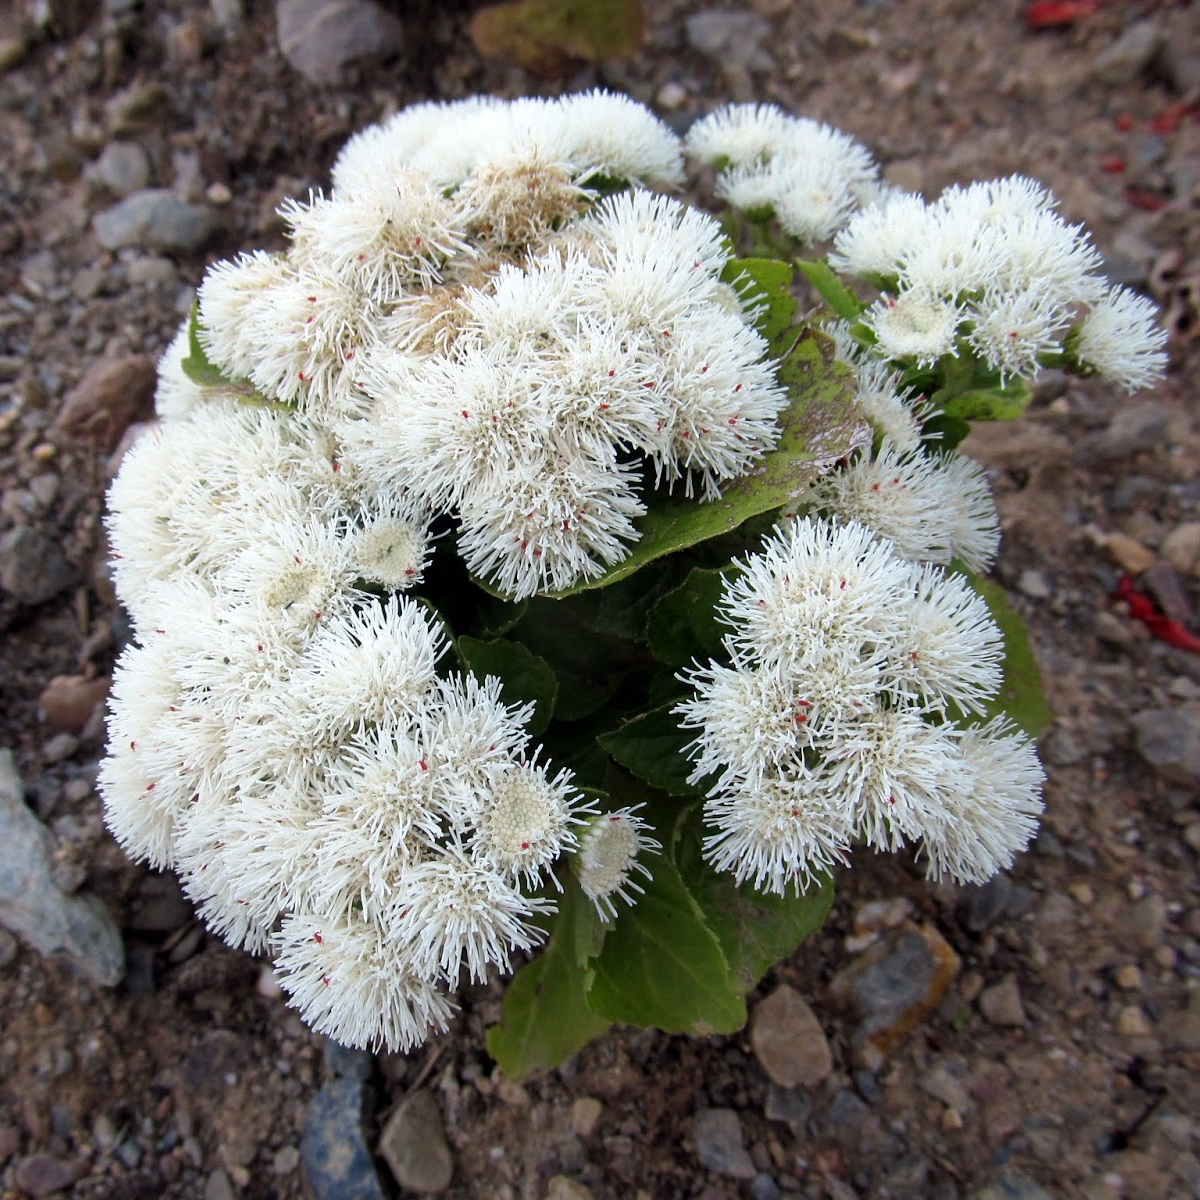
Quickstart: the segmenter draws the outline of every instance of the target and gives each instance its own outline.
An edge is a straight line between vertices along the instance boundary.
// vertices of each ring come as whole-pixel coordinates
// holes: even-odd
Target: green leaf
[[[1012,420],[1022,415],[1032,399],[1032,393],[1024,380],[1018,380],[1003,386],[973,388],[952,394],[937,392],[931,398],[948,418],[968,421],[986,420],[993,421]]]
[[[499,677],[503,685],[503,697],[506,703],[534,701],[536,709],[527,727],[535,737],[545,731],[552,719],[559,688],[557,677],[548,663],[521,643],[504,639],[484,640],[461,635],[454,643],[464,666],[481,681],[488,675]]]
[[[967,421],[954,417],[949,417],[943,414],[935,414],[922,424],[922,436],[931,440],[936,440],[936,445],[939,450],[948,451],[955,449],[971,432],[971,426]]]
[[[510,1079],[519,1079],[535,1071],[559,1065],[608,1028],[609,1021],[590,1011],[585,998],[585,961],[597,949],[601,926],[594,907],[583,895],[574,877],[567,877],[551,937],[540,954],[515,974],[506,990],[501,1021],[487,1031],[487,1049]]]
[[[717,500],[704,503],[678,496],[651,495],[647,513],[637,523],[642,538],[630,548],[630,555],[601,576],[551,595],[565,597],[610,585],[632,574],[649,562],[733,530],[753,516],[783,507],[803,491],[811,480],[856,447],[869,443],[870,432],[856,404],[856,380],[848,367],[835,361],[833,343],[827,336],[810,329],[801,334],[789,355],[780,364],[779,373],[792,399],[780,417],[782,434],[775,448],[762,456],[753,472],[730,483]]]
[[[595,625],[599,631],[636,642],[645,642],[647,617],[651,608],[678,577],[678,571],[670,561],[642,571],[601,590]]]
[[[529,601],[525,599],[515,602],[501,598],[481,588],[474,623],[479,633],[490,636],[500,636],[512,630],[525,614],[528,608]]]
[[[797,260],[797,266],[817,291],[825,302],[842,319],[853,322],[867,308],[823,260]]]
[[[730,873],[717,871],[702,859],[699,817],[689,819],[676,851],[680,875],[718,939],[729,962],[736,987],[748,994],[774,964],[792,955],[803,940],[820,929],[834,900],[832,877],[824,877],[819,887],[811,888],[806,894],[780,896],[759,892],[747,884],[737,885]]]
[[[182,369],[191,381],[203,387],[218,387],[227,385],[229,381],[218,367],[210,362],[199,334],[201,328],[198,304],[194,302],[189,316],[188,331],[188,354],[182,361]]]
[[[745,998],[733,986],[729,964],[719,942],[669,856],[646,856],[646,864],[653,873],[652,879],[638,878],[645,891],[634,906],[621,909],[612,928],[607,932],[601,953],[592,961],[590,981],[586,993],[587,1005],[600,1017],[644,1027],[654,1026],[667,1032],[703,1034],[734,1032],[746,1024]]]
[[[791,290],[794,271],[790,264],[781,260],[766,258],[734,258],[727,263],[720,278],[735,289],[748,309],[757,309],[756,327],[771,346],[773,354],[777,356],[786,344],[785,336],[792,328],[798,306]]]
[[[735,567],[720,569],[694,568],[682,584],[657,601],[650,611],[647,628],[651,652],[662,662],[674,667],[686,667],[697,659],[710,659],[724,656],[723,638],[730,629],[718,619],[717,605],[723,593],[725,581]]]
[[[1003,686],[999,697],[991,704],[988,717],[1006,713],[1019,728],[1035,739],[1040,738],[1052,725],[1054,717],[1045,697],[1025,622],[1011,604],[1003,588],[995,582],[964,571],[965,578],[987,604],[994,619],[1004,635]]]
[[[640,714],[625,722],[618,730],[598,737],[599,743],[616,761],[639,779],[671,795],[695,795],[698,787],[687,782],[693,766],[684,754],[684,747],[694,740],[694,734],[680,727],[680,718],[671,712],[672,702],[668,702]]]

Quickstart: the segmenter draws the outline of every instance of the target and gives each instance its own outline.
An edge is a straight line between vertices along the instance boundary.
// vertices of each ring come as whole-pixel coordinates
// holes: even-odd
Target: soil
[[[560,1069],[516,1085],[494,1073],[483,1031],[498,1016],[499,987],[464,993],[452,1032],[411,1054],[367,1061],[370,1148],[390,1110],[419,1086],[431,1089],[445,1117],[456,1197],[939,1197],[1200,1197],[1200,813],[1195,774],[1200,656],[1157,639],[1112,598],[1124,568],[1154,564],[1159,600],[1193,628],[1198,585],[1172,534],[1200,517],[1197,298],[1200,293],[1200,46],[1190,5],[1109,2],[1059,28],[1031,30],[1019,5],[946,0],[820,5],[757,0],[757,50],[734,39],[706,54],[687,22],[695,5],[651,3],[645,48],[634,58],[551,83],[474,53],[461,11],[396,5],[409,42],[402,53],[339,87],[308,84],[278,50],[273,5],[255,4],[226,30],[216,18],[237,3],[61,3],[28,7],[54,16],[12,49],[22,13],[0,24],[0,388],[0,533],[25,525],[62,548],[71,584],[47,601],[0,592],[2,745],[13,749],[31,807],[55,834],[62,885],[99,896],[123,927],[129,967],[120,987],[103,990],[0,932],[0,1185],[4,1197],[60,1192],[85,1198],[305,1196],[298,1159],[307,1105],[338,1063],[287,1007],[262,965],[209,937],[165,881],[130,863],[105,833],[93,784],[104,735],[96,713],[47,719],[42,694],[54,676],[105,677],[128,630],[104,575],[101,518],[109,450],[55,424],[72,389],[98,357],[161,353],[188,308],[207,260],[281,241],[277,201],[324,184],[335,151],[353,130],[411,101],[488,91],[510,96],[602,85],[630,92],[680,128],[725,99],[769,101],[836,125],[873,147],[894,183],[932,195],[949,183],[1013,173],[1033,174],[1057,193],[1069,218],[1089,224],[1114,276],[1155,294],[1174,332],[1170,377],[1132,400],[1100,384],[1048,377],[1021,423],[977,429],[967,446],[989,467],[1006,533],[996,573],[1029,624],[1057,723],[1042,745],[1048,776],[1044,832],[1004,883],[983,894],[927,885],[907,861],[859,855],[823,931],[767,977],[750,1006],[784,982],[808,999],[831,1046],[833,1072],[811,1088],[782,1091],[765,1075],[747,1034],[707,1039],[613,1030]],[[962,967],[946,996],[879,1061],[863,1064],[853,1052],[854,1017],[836,1004],[829,980],[861,952],[865,903],[894,898],[954,948]],[[101,248],[90,218],[115,202],[93,165],[111,142],[136,142],[149,160],[150,182],[219,208],[223,233],[203,253]],[[1176,715],[1193,764],[1152,767],[1139,751],[1134,718],[1164,710]],[[734,1111],[754,1170],[723,1174],[697,1111]]]

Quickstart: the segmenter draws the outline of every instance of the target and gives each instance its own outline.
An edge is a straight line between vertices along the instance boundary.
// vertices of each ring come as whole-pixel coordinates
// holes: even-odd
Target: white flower
[[[257,329],[249,319],[251,310],[264,293],[271,292],[288,278],[288,267],[281,256],[256,251],[231,260],[224,260],[210,266],[199,288],[198,301],[201,328],[200,339],[213,363],[227,371],[234,378],[243,379],[249,376],[260,355]]]
[[[902,454],[915,453],[920,449],[923,441],[921,422],[928,414],[928,405],[919,400],[915,402],[901,395],[898,389],[899,376],[888,363],[877,360],[867,360],[857,365],[844,357],[850,348],[845,344],[843,333],[843,343],[839,348],[839,357],[855,366],[858,383],[858,404],[878,435],[892,444]]]
[[[555,911],[549,901],[526,897],[496,869],[473,862],[460,851],[448,849],[442,856],[425,861],[403,875],[384,921],[389,937],[406,952],[418,976],[428,979],[443,977],[453,986],[463,969],[473,982],[484,982],[489,964],[508,970],[513,950],[528,950],[542,940],[545,932],[528,920],[537,914]]]
[[[704,839],[704,856],[717,870],[731,872],[739,884],[749,881],[756,889],[780,895],[805,892],[820,877],[845,860],[852,832],[818,781],[804,774],[795,779],[769,775],[757,784],[720,792],[704,802],[704,821],[717,831]]]
[[[558,102],[561,114],[560,151],[579,180],[585,183],[597,176],[647,186],[677,186],[683,182],[682,156],[679,140],[664,123],[653,116],[648,109],[625,96],[596,90],[562,97]]]
[[[939,467],[946,489],[952,500],[949,510],[951,525],[950,543],[953,557],[958,558],[971,570],[979,573],[987,570],[995,560],[1000,540],[1000,519],[985,472],[979,464],[964,455],[951,454],[940,457]]]
[[[403,1053],[425,1041],[431,1031],[445,1031],[454,1008],[432,983],[416,975],[402,950],[379,924],[362,918],[300,913],[287,917],[274,941],[276,966],[283,972],[280,982],[305,1021],[316,1030],[345,1045],[376,1051],[383,1048]]]
[[[637,813],[639,805],[602,813],[593,817],[579,839],[579,849],[572,862],[582,890],[595,906],[601,920],[606,922],[617,917],[616,900],[632,905],[636,902],[632,893],[644,894],[644,889],[635,881],[634,874],[652,879],[652,871],[638,858],[642,853],[660,853],[663,844],[647,834],[648,825]]]
[[[968,317],[972,325],[966,339],[999,374],[1002,382],[1010,376],[1031,380],[1039,373],[1041,356],[1059,349],[1068,321],[1067,314],[1044,289],[1036,284],[1022,291],[989,291],[968,306]]]
[[[1037,818],[1044,807],[1039,795],[1045,778],[1031,741],[999,717],[986,725],[962,730],[958,747],[961,758],[961,786],[943,793],[944,808],[936,821],[922,831],[923,851],[928,860],[927,873],[932,880],[949,876],[962,883],[982,883],[1001,870],[1011,868],[1015,854],[1025,849],[1036,833]]]
[[[963,315],[957,305],[925,289],[913,289],[880,299],[863,317],[863,322],[875,335],[879,352],[886,358],[910,360],[918,365],[930,365],[954,350],[957,329]]]
[[[474,840],[471,848],[474,859],[509,877],[519,879],[532,889],[540,883],[543,875],[560,855],[575,848],[577,840],[572,824],[582,824],[580,813],[594,809],[594,804],[581,805],[571,784],[571,772],[560,772],[551,780],[547,767],[531,762],[518,762],[491,769]]]
[[[898,276],[912,248],[926,244],[934,232],[934,219],[921,196],[899,193],[890,195],[854,214],[836,237],[828,262],[837,271],[853,275],[891,277]]]
[[[97,786],[104,803],[104,822],[117,842],[136,861],[144,861],[157,870],[172,865],[179,821],[193,799],[194,791],[190,778],[177,769],[165,778],[149,770],[144,760],[144,739],[111,744],[107,755],[100,765]]]
[[[1166,350],[1167,332],[1159,325],[1157,310],[1152,301],[1123,287],[1111,287],[1090,309],[1080,324],[1075,352],[1080,362],[1085,366],[1115,380],[1131,392],[1154,383],[1164,375],[1167,362]]]
[[[374,501],[365,503],[348,536],[348,555],[352,569],[368,584],[377,584],[391,591],[406,590],[419,584],[428,561],[427,517],[419,520],[417,505],[401,494],[386,491]]]
[[[783,142],[793,119],[775,105],[728,104],[694,123],[688,131],[685,142],[689,156],[721,168],[769,162]]]

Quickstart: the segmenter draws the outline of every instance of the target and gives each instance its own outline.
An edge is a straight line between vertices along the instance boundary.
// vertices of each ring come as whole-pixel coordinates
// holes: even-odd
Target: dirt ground
[[[1031,30],[1018,2],[756,0],[704,34],[697,4],[651,2],[647,44],[636,58],[552,84],[477,57],[458,11],[397,4],[406,48],[343,86],[310,84],[279,53],[273,4],[192,0],[53,3],[58,25],[21,30],[21,13],[0,16],[0,535],[25,527],[61,550],[64,586],[44,600],[20,577],[0,594],[0,746],[12,749],[30,807],[53,833],[59,886],[101,898],[123,929],[128,967],[120,987],[101,989],[0,931],[0,1194],[128,1198],[281,1198],[307,1195],[300,1165],[306,1111],[321,1085],[338,1072],[366,1073],[368,1149],[391,1111],[418,1088],[437,1099],[454,1168],[445,1196],[568,1200],[693,1197],[1111,1198],[1200,1197],[1200,655],[1166,644],[1112,599],[1123,571],[1143,569],[1162,607],[1195,630],[1200,474],[1197,322],[1200,282],[1200,18],[1191,4],[1109,2],[1063,28]],[[482,1039],[498,1012],[498,987],[465,993],[452,1032],[409,1056],[343,1062],[291,1014],[260,964],[208,937],[169,883],[128,862],[104,831],[93,782],[104,739],[91,692],[53,714],[38,705],[52,677],[104,678],[128,629],[105,580],[99,534],[108,454],[122,430],[60,416],[94,361],[162,352],[209,260],[243,249],[280,245],[277,201],[324,183],[335,152],[351,131],[414,99],[569,90],[599,84],[627,91],[681,129],[725,99],[770,101],[837,125],[874,148],[892,182],[933,195],[948,183],[1021,172],[1054,189],[1067,216],[1090,225],[1115,277],[1155,294],[1174,333],[1171,374],[1155,391],[1130,399],[1098,384],[1048,377],[1022,423],[977,430],[968,445],[989,468],[1006,531],[997,574],[1028,621],[1057,721],[1042,747],[1049,777],[1044,833],[1007,879],[982,893],[929,887],[906,861],[858,856],[824,931],[766,979],[750,1006],[786,982],[811,1004],[832,1050],[832,1071],[807,1089],[773,1085],[746,1034],[706,1040],[615,1030],[559,1069],[516,1086],[495,1074]],[[892,899],[891,913],[939,933],[962,964],[946,995],[878,1062],[857,1055],[856,1014],[840,1006],[829,981],[864,951],[871,901]],[[217,213],[221,232],[201,250],[103,249],[92,222],[128,186],[171,188]],[[732,1110],[734,1130],[714,1133],[711,1110]],[[402,1194],[381,1162],[382,1194]]]

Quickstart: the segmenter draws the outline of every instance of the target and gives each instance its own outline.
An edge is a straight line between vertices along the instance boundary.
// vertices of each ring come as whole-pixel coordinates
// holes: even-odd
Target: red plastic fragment
[[[1068,26],[1082,19],[1092,16],[1099,8],[1099,0],[1036,0],[1025,8],[1024,18],[1026,26],[1031,29],[1051,28]]]
[[[1114,124],[1116,129],[1121,132],[1130,132],[1134,127],[1135,122],[1133,116],[1127,113],[1122,113],[1116,117]]]
[[[1184,102],[1177,102],[1165,106],[1148,124],[1148,129],[1154,134],[1166,134],[1176,132],[1181,126],[1187,117],[1196,109],[1195,105]]]
[[[1125,192],[1125,198],[1130,205],[1149,212],[1157,212],[1166,207],[1169,202],[1168,198],[1156,192],[1137,187],[1126,187]]]
[[[1200,653],[1200,639],[1187,630],[1181,623],[1165,616],[1154,601],[1143,593],[1136,591],[1132,576],[1124,575],[1119,581],[1114,598],[1128,605],[1131,616],[1145,624],[1154,637],[1174,647],[1193,653]]]
[[[1100,166],[1102,171],[1109,174],[1123,174],[1127,169],[1127,163],[1125,159],[1117,157],[1102,159]]]

